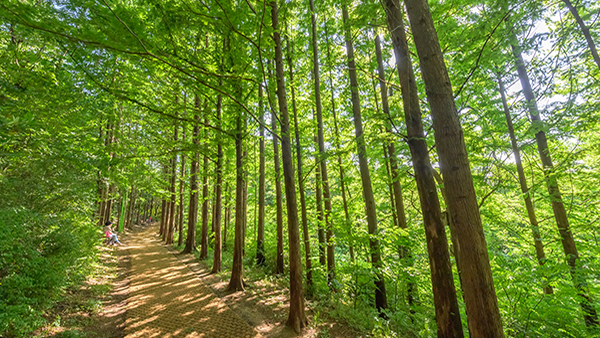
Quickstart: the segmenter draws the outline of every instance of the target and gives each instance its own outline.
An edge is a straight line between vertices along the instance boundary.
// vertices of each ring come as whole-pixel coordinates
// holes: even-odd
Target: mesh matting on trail
[[[140,337],[188,337],[241,338],[258,336],[251,326],[242,319],[206,286],[202,282],[198,277],[155,239],[156,227],[151,227],[133,234],[127,242],[131,257],[130,289],[126,315],[125,332],[127,338]]]

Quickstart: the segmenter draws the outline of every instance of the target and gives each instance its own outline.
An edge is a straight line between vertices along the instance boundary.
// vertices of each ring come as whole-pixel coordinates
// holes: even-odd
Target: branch
[[[491,38],[499,26],[504,22],[511,12],[513,10],[509,10],[500,21],[493,29],[489,34],[480,51],[475,65],[471,70],[469,74],[459,89],[454,96],[454,98],[458,97],[458,96],[462,91],[476,70],[478,69],[481,58],[487,44],[491,39]]]

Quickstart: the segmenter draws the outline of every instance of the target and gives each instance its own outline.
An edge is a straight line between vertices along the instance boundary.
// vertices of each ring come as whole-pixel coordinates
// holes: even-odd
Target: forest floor
[[[99,262],[92,267],[93,271],[84,283],[67,291],[62,300],[45,314],[48,324],[32,333],[32,337],[79,338],[120,338],[125,336],[124,332],[126,316],[127,301],[129,294],[129,280],[131,268],[131,259],[127,246],[117,247],[103,245],[100,249]],[[129,232],[120,234],[121,241],[129,236]]]
[[[254,328],[259,337],[285,338],[296,337],[337,337],[352,338],[360,336],[352,329],[336,322],[323,313],[316,313],[310,309],[310,301],[306,301],[308,309],[306,313],[310,324],[298,335],[289,327],[285,325],[289,310],[289,290],[273,280],[259,278],[254,275],[248,274],[244,275],[244,281],[247,289],[243,292],[230,292],[226,290],[229,282],[230,272],[226,271],[218,274],[211,274],[212,266],[207,265],[207,261],[200,261],[192,255],[181,255],[174,246],[168,249],[184,264],[197,274],[204,284],[208,285],[212,291]]]
[[[182,255],[172,246],[163,244],[158,236],[157,223],[152,226],[137,226],[129,232],[119,235],[124,245],[119,247],[103,247],[101,259],[102,268],[80,288],[72,292],[54,312],[52,323],[36,333],[38,337],[72,338],[169,337],[339,337],[351,338],[359,336],[356,332],[346,326],[336,323],[325,315],[312,312],[307,301],[309,325],[299,336],[284,324],[289,310],[288,303],[289,291],[278,282],[245,276],[248,287],[244,292],[226,292],[229,273],[210,274],[211,267],[191,255]]]

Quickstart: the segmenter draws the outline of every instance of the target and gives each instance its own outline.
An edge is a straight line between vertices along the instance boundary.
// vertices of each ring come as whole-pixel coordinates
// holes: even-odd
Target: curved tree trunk
[[[377,220],[376,207],[369,169],[362,123],[361,110],[359,92],[354,55],[354,49],[348,21],[349,17],[346,3],[342,3],[342,12],[345,29],[345,39],[350,82],[351,96],[357,146],[357,152],[361,177],[368,226],[368,230],[370,237],[369,243],[371,252],[371,260],[375,273],[374,277],[375,283],[375,296],[376,308],[380,311],[387,308],[387,297],[385,287],[385,283],[382,271],[383,265],[381,258],[381,250],[378,238],[379,234]]]
[[[406,0],[405,4],[420,62],[420,67],[430,105],[436,144],[441,169],[444,179],[448,205],[452,221],[456,230],[457,246],[456,250],[461,269],[461,273],[470,337],[504,337],[502,323],[492,277],[488,253],[462,130],[453,97],[451,83],[448,75],[428,4],[426,0]],[[446,256],[448,250],[437,247]],[[450,282],[445,283],[450,288]],[[458,334],[458,328],[453,331]]]

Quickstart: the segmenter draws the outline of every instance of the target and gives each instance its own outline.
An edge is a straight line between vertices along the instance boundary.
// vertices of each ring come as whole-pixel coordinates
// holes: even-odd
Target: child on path
[[[110,245],[114,245],[118,244],[120,245],[123,243],[119,242],[117,235],[112,231],[111,226],[113,224],[111,221],[107,221],[105,224],[104,232],[105,232],[106,237],[109,241],[108,244]]]

